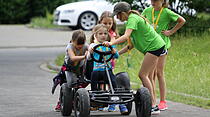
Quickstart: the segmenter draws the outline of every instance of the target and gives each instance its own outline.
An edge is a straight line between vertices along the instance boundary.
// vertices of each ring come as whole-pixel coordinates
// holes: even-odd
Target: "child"
[[[87,54],[88,46],[85,42],[86,42],[86,38],[85,33],[81,30],[77,30],[73,32],[71,41],[68,44],[66,48],[66,52],[65,57],[64,64],[66,67],[65,74],[68,87],[73,87],[70,85],[78,80],[77,78],[79,77],[76,77],[82,74],[82,72],[84,63],[84,59],[85,59]],[[58,103],[55,109],[57,111],[59,111],[61,109],[60,106],[60,101],[58,101]]]
[[[164,75],[164,66],[166,62],[166,57],[168,53],[168,49],[170,48],[171,44],[169,37],[169,36],[173,34],[184,25],[185,21],[185,19],[179,15],[168,9],[168,0],[151,0],[151,2],[152,6],[145,9],[142,13],[142,15],[146,17],[157,33],[162,37],[166,44],[165,49],[161,55],[158,61],[155,71],[151,72],[150,75],[150,79],[153,85],[154,97],[156,100],[155,87],[155,80],[156,76],[158,77],[160,93],[160,103],[158,104],[158,108],[161,110],[166,110],[168,107],[165,100],[166,90],[166,85]],[[172,22],[177,22],[177,24],[171,29],[169,29],[169,24]]]
[[[95,45],[102,43],[106,41],[110,41],[110,35],[108,34],[108,30],[106,26],[103,24],[99,24],[95,26],[93,30],[93,34],[92,34],[91,38],[94,38],[94,43],[90,44],[89,51],[89,52],[93,54],[93,55],[97,60],[99,57],[100,56],[96,53],[92,53],[94,52],[92,50]],[[99,63],[94,61],[93,67],[93,71],[91,75],[91,90],[98,90],[97,87],[97,85],[99,80],[106,80],[104,81],[108,82],[107,74],[106,73],[105,64],[103,63]],[[115,76],[112,71],[112,69],[111,62],[109,62],[107,63],[109,67],[108,70],[112,84],[114,90],[117,86]],[[121,103],[120,108],[121,113],[127,113],[128,111],[125,105]],[[114,58],[118,58],[119,56],[119,55],[115,48],[113,48],[112,53],[114,54]],[[105,51],[110,50],[106,47],[99,47],[100,51]],[[115,109],[116,108],[111,109],[114,111]],[[111,56],[109,55],[110,56],[105,56],[107,57]]]
[[[128,51],[128,49],[136,48],[137,50],[141,52],[145,55],[138,75],[142,82],[143,86],[144,86],[149,89],[151,95],[152,101],[152,105],[151,114],[156,114],[160,113],[160,111],[156,106],[156,99],[155,101],[153,97],[154,97],[153,88],[151,82],[149,78],[149,73],[154,70],[157,64],[160,55],[163,51],[165,47],[165,43],[161,37],[161,36],[156,33],[152,28],[147,21],[145,17],[141,16],[137,11],[131,10],[131,8],[129,4],[125,2],[119,2],[114,6],[114,10],[112,16],[117,15],[117,18],[122,21],[127,21],[126,24],[126,29],[124,35],[111,42],[104,42],[103,44],[107,46],[118,44],[127,41],[131,40],[129,45],[124,47],[119,53],[122,54]]]
[[[114,39],[119,36],[118,35],[116,28],[116,22],[112,16],[111,18],[111,12],[107,11],[104,11],[101,16],[99,22],[99,24],[104,24],[107,28],[109,32],[110,38],[111,36],[111,41],[116,40]],[[114,69],[116,63],[115,59],[112,59],[111,62],[113,69]]]
[[[114,17],[111,16],[111,12],[107,11],[104,11],[100,17],[99,22],[99,24],[103,24],[107,27],[109,34],[111,38],[111,41],[115,40],[118,35],[116,28],[116,20],[115,22]],[[115,106],[117,105],[113,104],[111,105],[109,105],[108,111],[111,112],[115,111]],[[113,69],[115,68],[116,60],[114,59],[111,60],[112,69]]]

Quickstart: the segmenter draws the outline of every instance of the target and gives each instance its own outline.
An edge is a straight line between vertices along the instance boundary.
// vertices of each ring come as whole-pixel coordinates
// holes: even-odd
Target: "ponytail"
[[[134,10],[130,10],[128,13],[130,16],[131,13],[135,14],[139,16],[145,20],[145,24],[146,22],[149,23],[148,19],[141,15],[138,11]]]

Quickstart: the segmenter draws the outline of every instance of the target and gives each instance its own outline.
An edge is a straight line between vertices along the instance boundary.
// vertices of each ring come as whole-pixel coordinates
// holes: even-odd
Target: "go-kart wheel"
[[[81,89],[78,89],[75,95],[74,100],[74,107],[75,117],[90,117],[90,101],[89,94],[87,90],[83,88],[79,88]]]
[[[136,112],[136,116],[139,117],[150,117],[151,115],[151,110],[152,106],[151,101],[151,97],[150,93],[148,89],[144,87],[141,87],[141,88],[137,90],[135,97],[135,102]]]
[[[71,115],[72,111],[73,103],[72,104],[73,100],[73,93],[72,88],[69,88],[67,84],[68,83],[63,83],[61,87],[60,96],[61,109],[61,113],[63,116],[67,116]]]
[[[130,79],[127,72],[119,72],[121,73],[117,73],[116,76],[117,87],[120,88],[122,88],[126,90],[130,90]],[[132,109],[132,102],[127,103],[125,104],[128,110],[128,112],[126,113],[120,113],[123,115],[129,115],[131,113]]]
[[[117,87],[120,88],[124,88],[126,90],[130,90],[130,79],[127,72],[119,72],[121,73],[117,73],[116,76]]]

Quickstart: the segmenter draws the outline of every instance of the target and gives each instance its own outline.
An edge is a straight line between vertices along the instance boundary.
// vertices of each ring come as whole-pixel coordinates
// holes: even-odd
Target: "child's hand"
[[[104,44],[103,45],[108,47],[109,46],[113,45],[112,44],[111,42],[106,41],[102,43]]]
[[[86,51],[84,57],[86,58],[88,54],[88,51]]]
[[[171,30],[164,30],[160,32],[166,36],[169,36],[173,34]]]
[[[93,52],[93,47],[89,47],[88,50],[92,55]]]
[[[116,49],[114,47],[111,52],[113,53],[111,54],[115,54],[116,53]]]

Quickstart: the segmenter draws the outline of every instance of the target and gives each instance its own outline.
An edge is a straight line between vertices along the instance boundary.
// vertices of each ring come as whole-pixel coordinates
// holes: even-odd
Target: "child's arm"
[[[126,53],[130,48],[130,50],[133,49],[133,45],[128,46],[130,45],[128,45],[126,46],[119,51],[119,55]]]
[[[119,54],[115,48],[112,49],[112,54],[114,54],[113,58],[119,58]]]
[[[186,20],[182,17],[180,16],[177,20],[177,24],[170,30],[166,30],[161,32],[165,35],[168,36],[169,36],[173,34],[178,30],[185,24]]]
[[[74,52],[73,53],[72,49],[68,48],[68,53],[70,57],[70,60],[74,62],[83,60],[83,58],[84,60],[87,54],[87,50],[85,54],[86,55],[80,56],[76,56]]]

